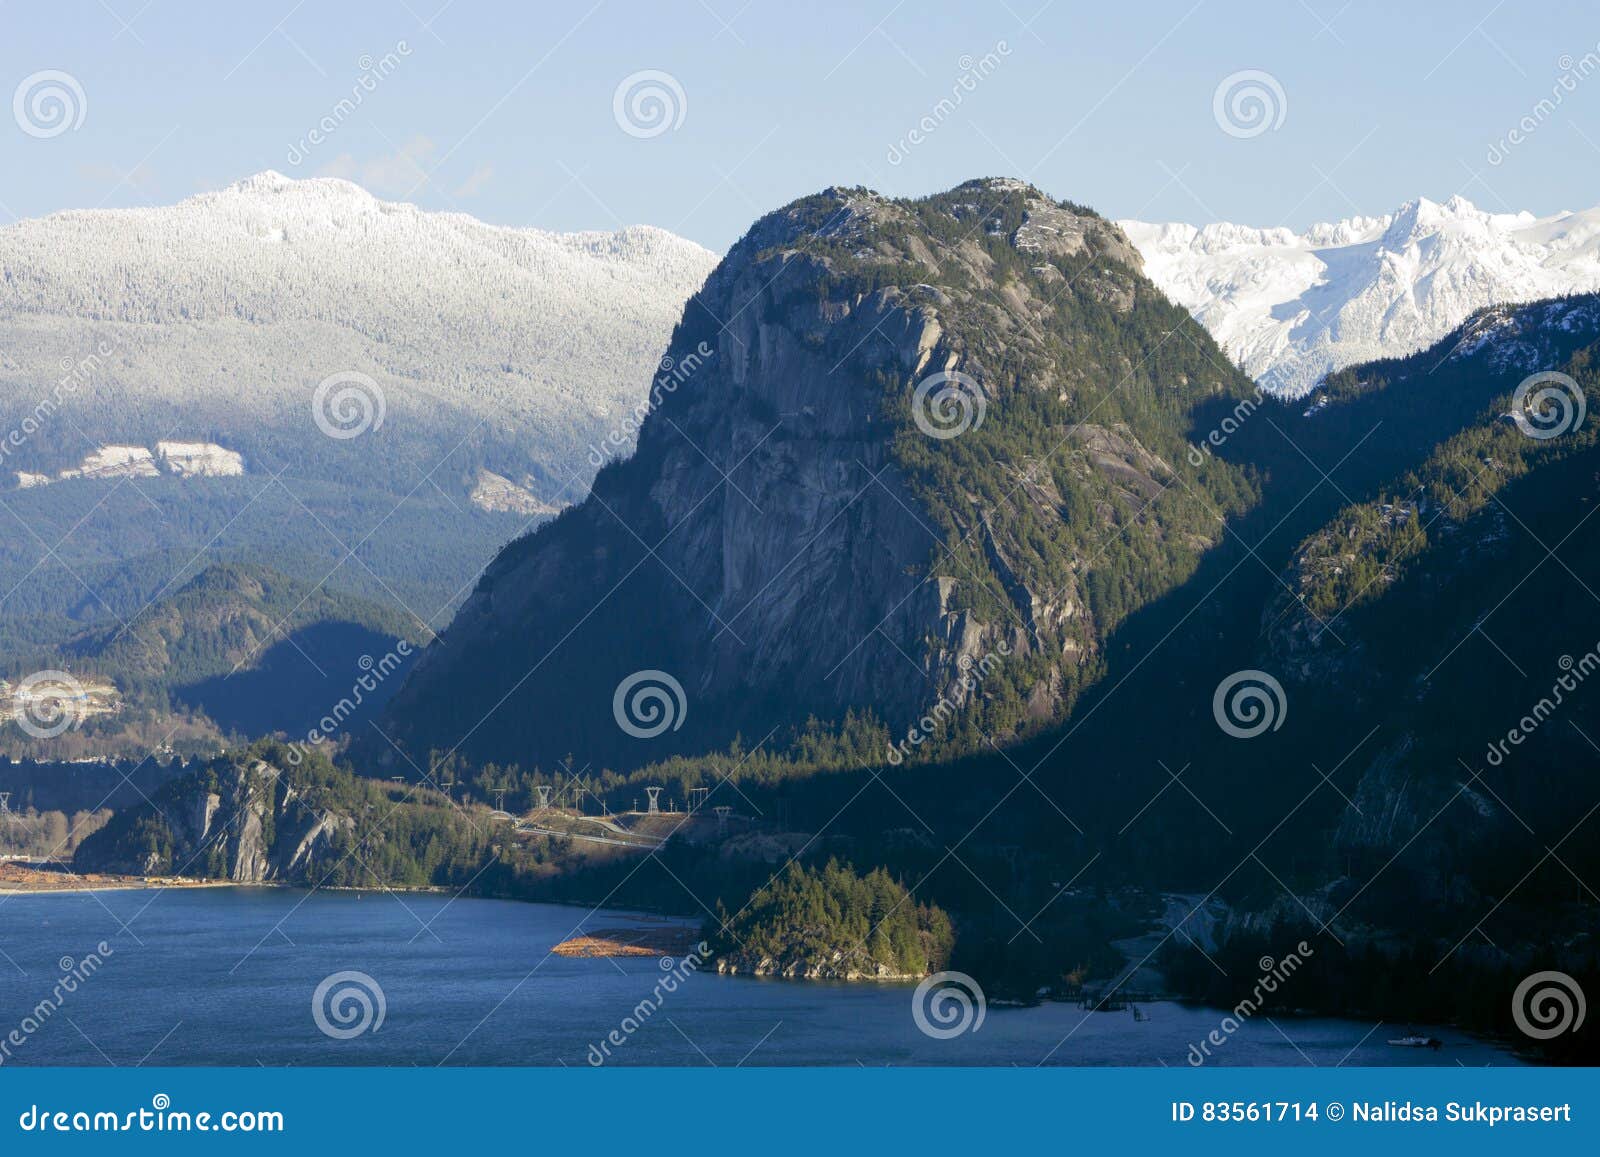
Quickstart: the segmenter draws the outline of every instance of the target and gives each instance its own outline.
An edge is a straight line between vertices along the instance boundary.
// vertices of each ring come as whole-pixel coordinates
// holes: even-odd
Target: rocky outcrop
[[[977,181],[925,202],[896,202],[859,189],[833,189],[766,216],[735,246],[689,306],[660,368],[634,457],[601,470],[587,501],[502,552],[397,698],[388,718],[397,740],[421,750],[458,743],[473,757],[550,765],[572,751],[614,768],[763,735],[774,726],[866,709],[898,730],[943,699],[975,711],[999,686],[970,695],[965,672],[985,655],[1001,654],[1035,719],[1057,716],[1100,640],[1081,585],[1096,548],[1120,526],[1139,534],[1161,519],[1171,446],[1146,447],[1152,428],[1135,429],[1112,411],[1076,429],[1067,420],[1136,364],[1119,335],[1137,309],[1155,310],[1169,327],[1184,320],[1141,276],[1137,255],[1113,224],[1016,181]],[[642,741],[620,721],[613,692],[637,671],[665,673],[681,687],[668,724]],[[1215,362],[1172,344],[1198,394],[1221,388]]]
[[[248,883],[303,879],[313,860],[330,856],[338,840],[355,826],[350,816],[309,805],[280,768],[261,760],[224,756],[215,761],[206,772],[169,783],[148,806],[119,814],[107,827],[81,845],[74,863],[84,870],[147,876],[202,876]]]
[[[864,962],[841,951],[835,951],[826,963],[796,959],[781,961],[768,956],[748,957],[736,955],[718,956],[716,970],[719,974],[809,980],[833,980],[856,981],[861,980],[908,981],[921,979],[927,973],[894,971],[888,964]]]

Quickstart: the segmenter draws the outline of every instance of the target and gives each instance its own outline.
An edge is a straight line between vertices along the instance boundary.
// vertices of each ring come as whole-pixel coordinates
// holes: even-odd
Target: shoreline
[[[191,878],[160,876],[145,877],[93,872],[80,874],[61,867],[45,867],[29,861],[0,861],[0,896],[77,894],[159,888],[207,888],[239,886],[237,881],[206,878]]]
[[[345,893],[455,894],[452,888],[439,885],[385,885],[371,886],[325,885],[315,888],[299,882],[280,880],[247,881],[219,878],[160,875],[143,876],[100,872],[78,873],[65,866],[47,867],[28,861],[0,861],[0,897],[27,895],[83,894],[116,891],[219,888],[276,888]]]

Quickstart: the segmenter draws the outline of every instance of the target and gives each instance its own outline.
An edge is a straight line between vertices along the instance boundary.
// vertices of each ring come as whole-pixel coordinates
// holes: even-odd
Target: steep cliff
[[[282,768],[246,751],[216,759],[205,771],[168,783],[146,805],[122,811],[78,849],[74,864],[81,870],[146,875],[204,876],[248,883],[307,879],[315,862],[333,863],[342,852],[355,823],[351,815],[317,802],[307,785]]]
[[[868,710],[898,737],[914,725],[948,750],[1006,738],[1060,716],[1096,672],[1104,634],[1130,611],[1184,579],[1251,491],[1238,471],[1211,457],[1181,480],[1175,471],[1197,403],[1250,390],[1202,330],[1143,278],[1137,255],[1114,224],[1016,181],[985,179],[921,201],[893,201],[861,189],[831,189],[762,218],[731,251],[687,309],[661,365],[633,458],[604,466],[587,501],[502,552],[391,705],[383,729],[412,751],[459,748],[471,758],[549,767],[566,756],[621,770],[671,753],[755,742],[774,728]],[[660,716],[633,717],[630,678],[641,671],[662,691]]]

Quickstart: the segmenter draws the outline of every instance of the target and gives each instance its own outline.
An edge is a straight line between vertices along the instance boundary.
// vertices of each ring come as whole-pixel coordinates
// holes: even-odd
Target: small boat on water
[[[1399,1038],[1389,1039],[1388,1044],[1395,1047],[1428,1048],[1435,1050],[1442,1048],[1443,1042],[1437,1038],[1428,1035],[1415,1033]]]

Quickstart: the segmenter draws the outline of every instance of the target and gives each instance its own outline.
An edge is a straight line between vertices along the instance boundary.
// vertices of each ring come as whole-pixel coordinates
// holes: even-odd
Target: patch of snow
[[[213,443],[168,441],[159,441],[156,446],[156,454],[167,471],[179,477],[217,477],[238,476],[244,474],[244,461],[241,454]]]
[[[151,451],[144,446],[106,445],[86,455],[77,468],[63,471],[59,476],[62,480],[73,478],[100,479],[124,477],[155,477],[160,474]]]
[[[475,485],[470,495],[471,502],[480,509],[490,512],[509,512],[524,515],[552,515],[559,513],[560,507],[545,503],[529,490],[492,471],[480,469],[477,475]]]

